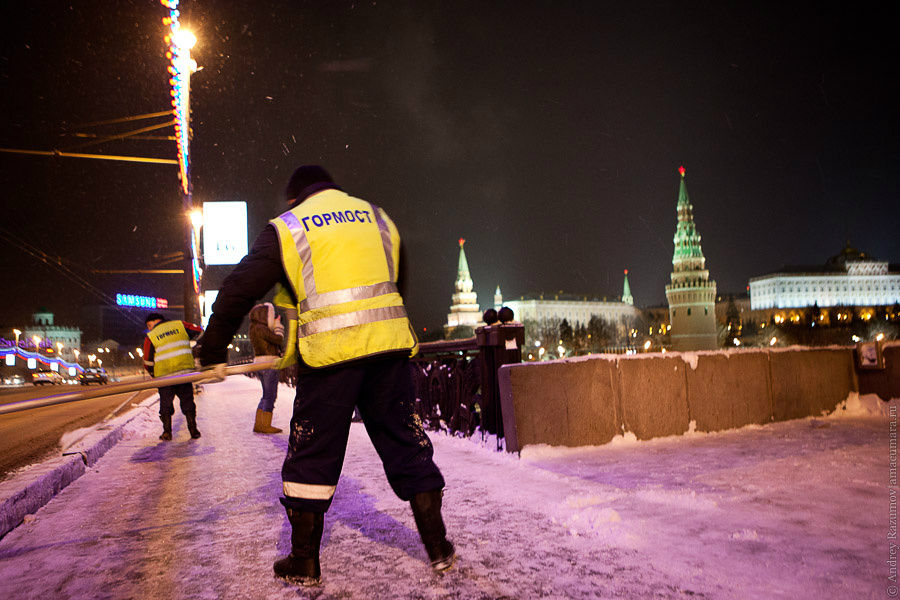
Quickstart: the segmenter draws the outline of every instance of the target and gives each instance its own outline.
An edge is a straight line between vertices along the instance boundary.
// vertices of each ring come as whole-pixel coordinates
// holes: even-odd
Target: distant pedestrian
[[[292,528],[290,555],[274,562],[275,575],[303,585],[320,584],[319,548],[324,526],[324,514],[330,507],[343,463],[354,407],[358,407],[368,434],[379,455],[391,487],[400,499],[410,502],[415,521],[433,569],[439,572],[451,568],[455,558],[454,546],[448,541],[441,513],[444,480],[433,460],[433,447],[415,411],[415,394],[409,359],[419,348],[399,291],[401,242],[398,230],[383,209],[343,192],[320,166],[301,166],[292,174],[285,193],[290,209],[273,220],[258,236],[250,252],[222,283],[198,356],[203,366],[224,363],[228,344],[255,300],[264,296],[275,284],[282,284],[275,303],[289,306],[289,355],[298,353],[302,364],[299,369],[287,455],[282,468],[283,502]]]
[[[195,367],[190,340],[203,332],[199,326],[185,321],[175,320],[167,321],[164,316],[158,313],[149,313],[145,320],[147,332],[143,345],[144,366],[152,377],[162,377],[194,371]],[[174,413],[174,398],[178,395],[181,411],[185,417],[191,438],[196,439],[202,436],[197,427],[193,385],[188,383],[159,387],[159,412],[163,427],[163,431],[159,439],[167,441],[172,439],[172,417]]]
[[[279,358],[282,354],[282,346],[284,338],[284,328],[282,324],[280,315],[276,315],[274,306],[270,303],[256,305],[249,313],[250,321],[249,334],[256,360],[273,360]],[[272,426],[273,410],[277,395],[279,375],[280,371],[276,369],[267,369],[258,373],[262,386],[262,397],[257,408],[253,431],[257,433],[270,434],[279,433],[283,430]]]

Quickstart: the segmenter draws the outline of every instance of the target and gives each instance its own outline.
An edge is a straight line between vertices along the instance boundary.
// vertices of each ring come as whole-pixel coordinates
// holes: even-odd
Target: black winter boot
[[[315,586],[321,584],[321,576],[319,558],[319,550],[324,524],[324,513],[302,512],[288,508],[287,515],[292,527],[291,542],[292,546],[291,553],[287,556],[276,561],[273,566],[275,574],[289,582],[305,586]]]
[[[190,415],[185,415],[186,420],[188,429],[190,433],[190,437],[193,439],[201,438],[201,434],[197,427],[196,418],[195,413]]]
[[[159,438],[160,440],[167,441],[172,440],[172,419],[171,414],[167,416],[160,416],[160,419],[163,425],[163,431]]]
[[[451,567],[455,560],[455,549],[451,542],[446,539],[446,530],[441,515],[443,489],[438,489],[417,494],[410,501],[417,527],[434,571],[439,572],[445,571]]]

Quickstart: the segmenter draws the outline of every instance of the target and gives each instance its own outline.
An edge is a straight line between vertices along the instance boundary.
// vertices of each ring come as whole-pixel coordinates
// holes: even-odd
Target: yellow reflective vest
[[[154,348],[153,377],[159,377],[184,372],[188,372],[194,370],[194,364],[189,335],[182,322],[177,320],[158,323],[147,335]]]
[[[293,293],[292,297],[283,290],[276,294],[275,303],[288,309],[289,326],[288,351],[280,366],[286,366],[296,359],[296,349],[306,364],[312,367],[324,367],[364,357],[390,352],[407,351],[413,356],[417,350],[417,341],[396,285],[400,242],[399,233],[384,211],[374,205],[335,189],[327,189],[312,195],[300,204],[271,221],[278,233],[282,263]]]

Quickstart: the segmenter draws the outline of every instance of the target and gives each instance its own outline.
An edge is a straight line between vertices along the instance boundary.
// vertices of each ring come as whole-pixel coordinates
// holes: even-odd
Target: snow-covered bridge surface
[[[87,473],[0,541],[0,597],[5,598],[522,598],[883,598],[889,586],[889,418],[845,418],[809,419],[721,433],[576,449],[526,448],[521,458],[496,452],[473,441],[433,434],[436,460],[447,478],[444,517],[459,554],[458,564],[444,576],[431,574],[408,507],[392,494],[362,425],[353,425],[343,476],[326,523],[322,549],[323,587],[301,590],[272,577],[271,562],[289,550],[289,527],[278,499],[286,435],[262,436],[250,432],[259,390],[257,381],[241,377],[208,387],[198,403],[202,439],[191,441],[178,413],[174,442],[158,442],[158,421],[151,414]],[[293,390],[280,388],[275,423],[287,427]]]

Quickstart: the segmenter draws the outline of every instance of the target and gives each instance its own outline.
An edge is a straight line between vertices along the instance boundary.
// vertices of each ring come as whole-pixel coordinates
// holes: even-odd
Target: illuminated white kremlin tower
[[[701,238],[694,223],[693,212],[684,180],[685,170],[683,166],[678,169],[681,176],[677,208],[678,221],[674,239],[673,269],[670,284],[666,286],[666,295],[669,307],[672,346],[675,351],[710,350],[717,348],[717,337],[715,315],[716,282],[709,279],[709,272],[705,267],[705,259],[701,246]]]
[[[465,238],[458,241],[460,246],[457,277],[455,283],[455,292],[452,296],[452,302],[446,325],[444,326],[445,332],[449,334],[454,328],[461,326],[476,327],[482,325],[482,314],[477,301],[477,296],[473,289],[473,281],[470,274],[464,249]]]

